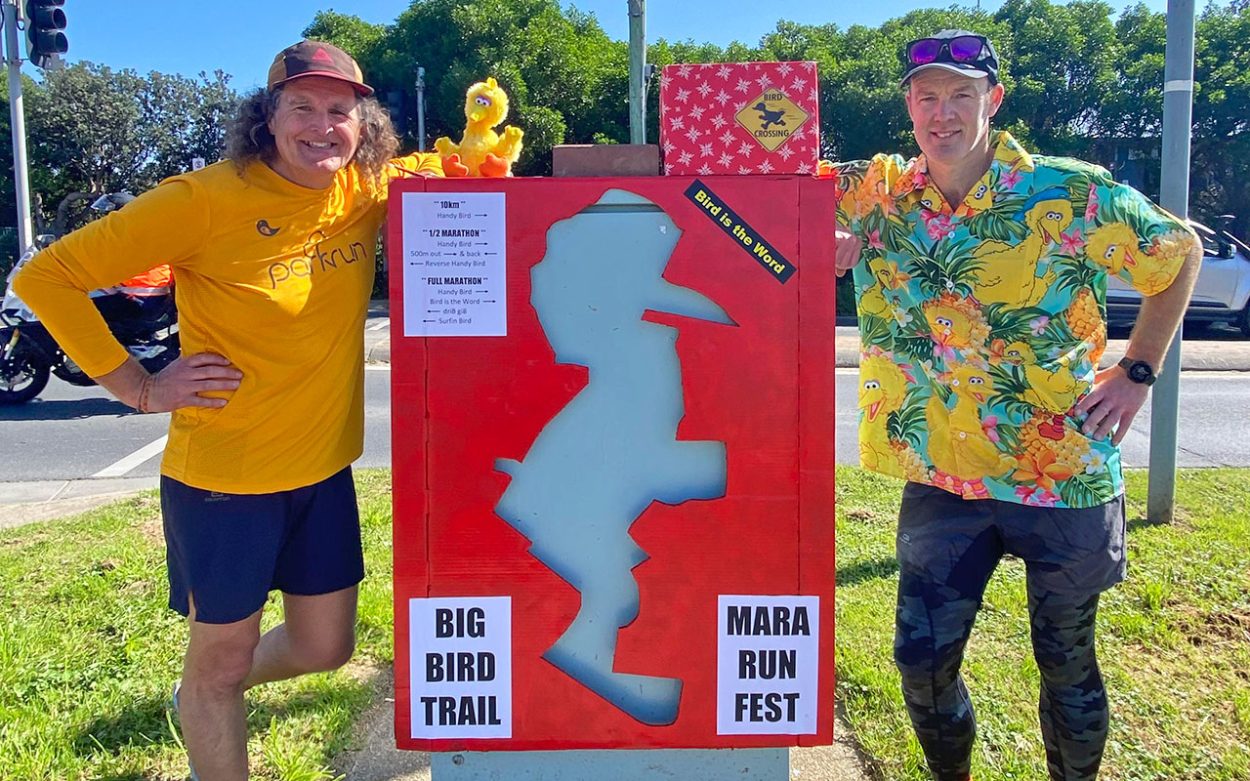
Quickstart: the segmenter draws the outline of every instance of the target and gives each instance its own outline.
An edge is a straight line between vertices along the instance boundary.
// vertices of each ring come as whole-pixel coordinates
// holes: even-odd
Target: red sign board
[[[745,63],[682,64],[664,66],[661,76],[659,129],[665,174],[673,175],[708,175],[815,174],[820,150],[818,81],[816,62],[749,62]]]
[[[829,744],[833,725],[833,637],[834,299],[832,182],[803,177],[653,177],[617,179],[405,180],[392,185],[388,234],[391,284],[397,743],[401,748],[435,750],[760,747]]]

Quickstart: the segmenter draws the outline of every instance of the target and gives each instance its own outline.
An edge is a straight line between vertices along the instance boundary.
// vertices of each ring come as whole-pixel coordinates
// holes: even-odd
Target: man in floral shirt
[[[838,183],[839,274],[852,270],[863,346],[859,393],[861,462],[869,469],[906,479],[897,540],[900,571],[895,652],[910,716],[936,779],[969,779],[974,723],[972,706],[958,668],[989,576],[1005,552],[1025,560],[1034,651],[1042,676],[1039,714],[1052,779],[1094,779],[1108,731],[1106,696],[1094,657],[1094,626],[1099,594],[1124,576],[1124,506],[1119,444],[1143,403],[1185,309],[1201,257],[1200,245],[1185,224],[1091,163],[1029,154],[1006,132],[991,133],[990,122],[1005,98],[994,47],[984,36],[951,29],[908,44],[902,86],[921,156],[908,161],[896,155],[825,167]],[[1096,371],[1106,345],[1105,294],[1107,274],[1118,275],[1146,296],[1123,362],[1107,371]]]

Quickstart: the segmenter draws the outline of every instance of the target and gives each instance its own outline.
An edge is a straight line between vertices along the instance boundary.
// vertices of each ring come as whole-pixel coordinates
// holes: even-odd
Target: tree
[[[125,189],[138,193],[155,185],[163,178],[189,169],[194,156],[215,162],[222,152],[226,122],[238,99],[228,85],[228,77],[222,73],[192,79],[153,72],[144,78],[129,70],[118,71],[84,61],[57,71],[47,71],[43,83],[25,83],[28,166],[33,200],[41,201],[45,213],[51,213],[69,192],[107,192]],[[5,182],[2,224],[15,225],[15,204],[11,182]],[[12,171],[12,150],[7,143],[0,152],[0,165]]]
[[[464,128],[464,95],[471,84],[493,75],[510,95],[510,122],[526,130],[525,150],[515,169],[517,174],[549,174],[551,146],[567,141],[627,141],[627,46],[609,39],[592,15],[563,10],[557,0],[417,0],[390,25],[380,28],[341,14],[321,13],[304,33],[337,44],[356,57],[379,93],[402,92],[411,106],[417,64],[427,67],[427,126],[430,139],[444,134],[458,140]]]

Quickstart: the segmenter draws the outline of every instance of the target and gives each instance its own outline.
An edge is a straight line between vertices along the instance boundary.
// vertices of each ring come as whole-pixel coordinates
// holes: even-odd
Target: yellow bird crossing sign
[[[756,99],[747,102],[736,116],[737,122],[759,143],[770,152],[775,151],[808,121],[810,115],[797,105],[780,89],[769,88]]]

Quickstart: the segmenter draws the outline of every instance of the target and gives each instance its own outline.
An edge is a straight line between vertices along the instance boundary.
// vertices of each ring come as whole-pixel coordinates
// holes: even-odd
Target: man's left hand
[[[1136,415],[1143,405],[1149,392],[1149,386],[1131,381],[1119,367],[1114,366],[1096,373],[1093,390],[1077,404],[1076,413],[1087,415],[1082,425],[1082,431],[1096,439],[1103,439],[1114,429],[1113,444],[1118,445],[1126,435]]]

